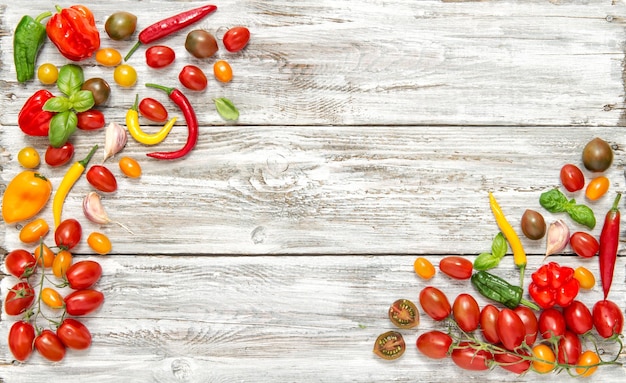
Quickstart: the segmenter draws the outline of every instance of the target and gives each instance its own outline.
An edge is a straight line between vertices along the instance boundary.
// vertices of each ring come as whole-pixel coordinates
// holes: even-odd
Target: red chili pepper
[[[214,5],[206,5],[201,7],[195,8],[159,21],[145,28],[140,32],[138,37],[139,41],[134,45],[123,60],[127,61],[134,52],[138,49],[141,44],[148,44],[163,38],[188,26],[198,21],[216,11],[217,7]]]
[[[532,274],[532,281],[529,286],[529,293],[532,298],[541,308],[546,309],[557,305],[563,307],[569,306],[578,294],[579,290],[579,284],[578,280],[574,278],[574,269],[566,266],[561,266],[555,262],[551,262],[540,267],[537,271]]]
[[[42,110],[46,101],[54,97],[52,93],[45,89],[41,89],[34,93],[24,104],[18,115],[18,124],[21,130],[26,134],[32,136],[48,136],[49,126],[50,121],[56,113]]]
[[[165,91],[169,97],[182,111],[188,127],[188,136],[186,144],[179,150],[171,152],[155,152],[147,153],[147,156],[158,159],[171,160],[183,157],[191,151],[195,146],[197,142],[199,134],[199,130],[197,118],[194,110],[191,104],[185,95],[177,89],[150,83],[147,83],[146,86],[156,88]]]
[[[49,38],[57,47],[60,53],[65,57],[74,61],[79,61],[90,57],[100,48],[100,41],[99,32],[95,24],[95,20],[93,14],[87,7],[80,5],[75,5],[68,8],[63,8],[56,6],[58,12],[49,20],[46,26],[46,31]]]
[[[618,206],[622,194],[618,192],[611,209],[606,213],[605,220],[600,237],[599,266],[604,295],[604,299],[606,300],[612,283],[619,241],[620,227],[620,213]]]

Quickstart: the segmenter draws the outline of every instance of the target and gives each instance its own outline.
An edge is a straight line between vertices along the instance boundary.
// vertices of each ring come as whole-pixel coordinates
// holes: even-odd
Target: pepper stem
[[[169,95],[170,94],[174,91],[174,88],[167,87],[160,85],[152,83],[146,83],[145,86],[154,88],[159,89],[165,92]]]
[[[526,266],[526,264],[524,264],[519,266],[520,272],[520,286],[523,290],[524,286],[524,278]]]
[[[618,210],[618,206],[621,198],[621,193],[618,193],[614,201],[611,209],[612,211],[616,211]]]
[[[35,21],[39,23],[44,19],[51,16],[53,14],[49,11],[47,11],[39,15],[35,18]]]
[[[530,301],[523,298],[520,301],[521,304],[530,308],[536,311],[539,311],[541,308],[536,304]]]
[[[82,160],[77,162],[79,162],[83,167],[86,167],[98,148],[98,146],[96,143],[86,157]]]
[[[128,61],[128,60],[135,51],[142,45],[141,41],[137,41],[137,42],[131,49],[124,58],[124,61]]]
[[[133,105],[131,109],[132,110],[137,111],[138,109],[138,94],[136,94],[136,97]]]

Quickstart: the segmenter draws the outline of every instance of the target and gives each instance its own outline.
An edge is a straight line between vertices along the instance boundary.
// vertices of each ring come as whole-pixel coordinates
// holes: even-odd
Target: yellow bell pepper
[[[8,185],[3,196],[2,203],[2,215],[5,223],[9,224],[26,220],[31,218],[38,214],[44,207],[50,198],[52,191],[52,186],[49,180],[41,174],[28,170],[20,173],[13,178]]]

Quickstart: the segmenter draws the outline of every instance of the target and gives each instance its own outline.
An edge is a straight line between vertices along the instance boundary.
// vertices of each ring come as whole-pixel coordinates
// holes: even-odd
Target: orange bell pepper
[[[28,170],[20,173],[14,177],[8,185],[3,196],[2,203],[2,215],[5,223],[9,224],[26,220],[33,217],[41,211],[50,198],[52,191],[52,186],[49,180],[41,174]]]

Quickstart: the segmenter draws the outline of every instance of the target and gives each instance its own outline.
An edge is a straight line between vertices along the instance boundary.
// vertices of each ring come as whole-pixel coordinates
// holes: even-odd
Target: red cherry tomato
[[[448,256],[441,259],[439,265],[440,270],[447,275],[453,278],[462,280],[470,278],[472,274],[473,266],[472,262],[462,257],[458,256]]]
[[[153,68],[162,68],[167,66],[174,62],[175,58],[175,51],[167,46],[160,45],[156,45],[151,47],[147,49],[145,53],[146,61],[147,65]]]
[[[12,287],[8,292],[5,299],[5,310],[7,315],[18,315],[23,313],[33,304],[35,297],[35,291],[28,282],[19,282]]]
[[[467,342],[462,342],[451,352],[451,358],[456,365],[467,370],[485,370],[489,369],[491,360],[493,360],[493,355],[488,351],[481,349],[479,345],[473,345]]]
[[[572,164],[566,164],[561,168],[560,175],[561,182],[566,189],[570,192],[574,192],[583,189],[585,182],[584,174],[582,172],[578,167]]]
[[[537,337],[538,331],[538,321],[534,311],[526,306],[519,306],[513,310],[520,318],[524,324],[526,331],[525,343],[529,346],[533,345]]]
[[[520,355],[529,356],[528,352],[522,349],[519,350],[516,350],[516,354],[510,353],[498,353],[494,354],[494,360],[504,369],[513,372],[517,374],[521,374],[529,370],[531,363],[530,359],[525,359]]]
[[[138,108],[141,115],[149,120],[160,123],[168,120],[168,113],[165,107],[158,101],[152,98],[143,98],[140,102]]]
[[[70,142],[66,142],[62,147],[56,148],[51,145],[49,145],[45,153],[45,161],[48,165],[52,167],[56,167],[64,165],[70,161],[74,154],[74,146]]]
[[[65,276],[71,289],[82,290],[92,287],[100,278],[102,274],[102,267],[98,262],[90,260],[84,260],[72,264],[67,270]]]
[[[241,26],[237,26],[230,29],[226,32],[223,38],[223,42],[226,49],[230,52],[237,52],[241,50],[248,44],[250,37],[250,31],[245,27]]]
[[[563,315],[566,323],[566,327],[574,333],[579,335],[590,331],[593,327],[593,318],[591,312],[584,303],[575,299],[571,304],[563,309]]]
[[[593,322],[598,334],[604,338],[609,338],[615,335],[618,335],[622,333],[624,322],[624,317],[622,312],[618,305],[611,301],[607,300],[601,300],[594,305],[592,311]]]
[[[208,80],[206,76],[203,71],[199,67],[192,65],[184,66],[179,74],[179,80],[183,86],[188,89],[196,91],[200,91],[204,90],[207,86]]]
[[[104,300],[104,295],[99,291],[91,289],[84,289],[82,290],[78,290],[71,293],[67,296],[64,299],[66,306],[66,310],[69,315],[78,316],[87,315],[100,307]]]
[[[92,337],[87,327],[82,323],[77,320],[70,318],[65,318],[57,330],[57,336],[66,347],[71,349],[80,350],[86,349],[91,345]]]
[[[437,359],[441,359],[447,357],[453,340],[448,334],[435,330],[434,330],[421,334],[416,341],[416,346],[421,353],[430,358]]]
[[[501,343],[497,332],[497,322],[499,314],[499,309],[493,305],[489,304],[484,306],[481,312],[479,322],[483,335],[486,341],[493,344]]]
[[[22,362],[28,359],[32,353],[33,349],[33,343],[35,339],[35,331],[33,325],[24,321],[16,321],[11,327],[8,337],[8,346],[15,359]]]
[[[117,190],[117,182],[115,177],[113,173],[106,167],[102,165],[94,165],[89,168],[86,174],[86,178],[89,183],[95,188],[100,191],[109,193],[113,192]]]
[[[566,323],[564,318],[562,314],[558,309],[553,308],[549,308],[542,311],[539,317],[538,325],[540,333],[544,339],[548,339],[552,336],[560,336],[564,335],[566,328]]]
[[[599,243],[597,239],[592,235],[588,233],[584,232],[575,232],[570,238],[569,243],[573,251],[578,255],[582,257],[589,258],[595,256],[599,251]]]
[[[461,329],[466,332],[472,332],[478,328],[480,316],[480,309],[476,300],[469,294],[462,293],[458,295],[453,304],[452,310],[454,318]]]
[[[566,364],[575,365],[579,358],[582,352],[582,345],[578,335],[570,331],[566,331],[565,333],[559,340],[557,348],[557,358],[558,362],[562,364]]]
[[[78,122],[77,123],[77,127],[82,130],[95,130],[103,128],[105,125],[105,119],[104,114],[100,111],[95,109],[91,109],[84,112],[77,113]]]
[[[496,329],[500,340],[503,346],[508,350],[512,351],[519,347],[524,342],[526,335],[526,327],[518,315],[511,309],[505,308],[500,311],[498,316]]]
[[[419,301],[425,313],[435,320],[438,321],[442,320],[449,316],[451,312],[451,306],[445,294],[440,290],[432,286],[428,286],[421,290],[419,297]]]
[[[76,219],[71,218],[62,221],[56,229],[54,234],[55,236],[55,242],[57,246],[63,249],[68,250],[72,249],[80,242],[82,235],[82,228],[80,224]]]
[[[36,269],[37,263],[34,255],[30,252],[23,249],[17,249],[8,253],[5,258],[5,266],[8,272],[12,275],[18,278],[26,278],[34,273]]]
[[[64,345],[55,333],[48,329],[45,329],[37,336],[34,343],[35,347],[40,354],[45,358],[51,361],[57,362],[63,359],[66,353],[66,349]]]

